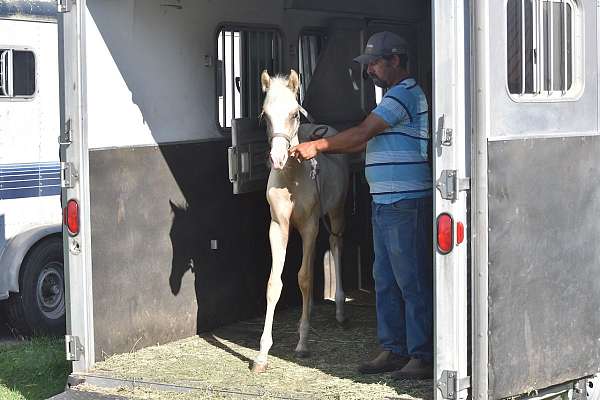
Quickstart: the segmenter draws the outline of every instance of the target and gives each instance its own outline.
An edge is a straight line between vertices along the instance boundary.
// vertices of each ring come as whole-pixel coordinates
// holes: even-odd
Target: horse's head
[[[288,77],[277,76],[271,77],[266,70],[262,72],[261,79],[262,89],[266,94],[263,106],[262,113],[266,120],[267,124],[267,130],[271,146],[270,154],[273,167],[277,169],[283,169],[288,159],[288,150],[291,145],[296,145],[298,142],[297,134],[300,123],[300,106],[297,101],[297,95],[299,87],[299,78],[297,73],[292,69]]]

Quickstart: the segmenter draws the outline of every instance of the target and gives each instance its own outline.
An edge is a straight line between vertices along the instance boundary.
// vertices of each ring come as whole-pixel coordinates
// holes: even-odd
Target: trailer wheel
[[[7,302],[7,316],[12,326],[24,335],[39,334],[61,335],[65,333],[65,293],[63,251],[62,239],[58,237],[51,237],[42,241],[33,248],[25,259],[21,267],[20,277],[20,292],[12,295]]]

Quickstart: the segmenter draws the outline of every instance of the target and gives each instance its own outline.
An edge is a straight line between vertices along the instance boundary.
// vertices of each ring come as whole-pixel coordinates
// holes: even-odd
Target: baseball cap
[[[408,47],[406,41],[399,36],[391,32],[385,31],[373,34],[368,40],[363,54],[353,59],[360,64],[367,64],[381,57],[396,54],[408,54]]]

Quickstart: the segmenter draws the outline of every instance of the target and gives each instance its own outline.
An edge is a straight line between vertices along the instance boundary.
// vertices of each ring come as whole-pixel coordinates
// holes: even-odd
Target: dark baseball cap
[[[391,32],[385,31],[373,34],[368,40],[363,54],[353,59],[360,64],[367,64],[381,57],[396,54],[408,54],[408,47],[406,41],[399,36]]]

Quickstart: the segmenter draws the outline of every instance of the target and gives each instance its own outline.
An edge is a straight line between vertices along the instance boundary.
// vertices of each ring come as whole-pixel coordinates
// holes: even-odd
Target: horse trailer
[[[41,333],[63,335],[65,331],[65,307],[60,193],[59,134],[58,36],[56,4],[51,1],[24,1],[14,2],[0,1],[0,130],[0,302],[9,322],[20,334]]]
[[[440,399],[565,398],[599,398],[595,375],[600,371],[600,231],[593,216],[600,209],[599,164],[594,156],[600,151],[599,34],[600,5],[597,0],[329,0],[206,0],[58,0],[61,119],[60,145],[67,316],[67,357],[73,364],[72,381],[92,380],[96,364],[110,356],[181,339],[263,314],[269,265],[268,233],[269,211],[265,200],[267,139],[259,119],[262,99],[260,71],[287,74],[292,68],[300,73],[300,101],[317,122],[341,130],[363,120],[382,95],[352,59],[361,53],[370,34],[384,30],[394,31],[408,41],[410,68],[430,102],[434,196],[432,223],[434,271],[434,377],[430,397]],[[352,159],[343,256],[345,290],[372,291],[369,195],[360,155]],[[295,282],[300,253],[297,244],[288,248],[282,302],[292,309],[299,301]],[[326,236],[318,236],[316,269],[328,275]],[[318,282],[320,296],[332,280],[326,276]]]

